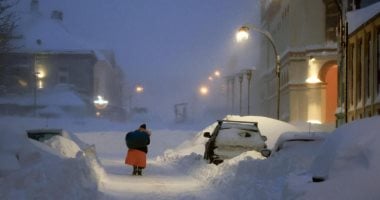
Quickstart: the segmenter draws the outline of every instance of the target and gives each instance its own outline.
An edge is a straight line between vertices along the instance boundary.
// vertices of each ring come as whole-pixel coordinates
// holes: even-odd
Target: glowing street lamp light
[[[214,74],[216,77],[220,77],[221,74],[219,70],[215,70],[214,73]]]
[[[144,89],[142,86],[138,85],[139,86],[136,86],[135,90],[137,93],[141,93],[145,90]]]
[[[249,28],[246,26],[242,26],[238,31],[236,35],[236,39],[239,43],[240,42],[244,40],[247,40],[249,37]]]
[[[250,25],[249,27],[246,25],[240,28],[236,34],[236,38],[238,42],[240,42],[249,38],[249,31],[252,30],[253,30],[262,34],[268,39],[274,51],[275,57],[275,70],[278,81],[277,92],[277,110],[276,108],[277,119],[280,119],[279,112],[280,114],[280,58],[278,54],[278,52],[274,43],[274,41],[272,35],[267,31],[259,29],[254,26]]]
[[[209,92],[209,90],[207,86],[201,86],[199,89],[200,94],[203,96],[207,95]]]
[[[97,109],[101,110],[106,108],[108,104],[108,101],[104,99],[103,98],[103,97],[99,95],[95,101],[94,99],[94,104]]]

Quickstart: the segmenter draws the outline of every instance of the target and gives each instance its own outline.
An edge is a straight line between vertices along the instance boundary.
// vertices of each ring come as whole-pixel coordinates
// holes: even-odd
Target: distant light
[[[209,91],[208,87],[204,86],[201,86],[199,89],[200,94],[204,96],[205,95],[207,95]]]
[[[219,70],[215,70],[214,73],[214,74],[216,77],[220,77],[221,74]]]
[[[137,93],[141,93],[145,90],[144,89],[142,86],[138,85],[139,86],[136,86],[135,90]]]
[[[36,72],[35,73],[36,77],[40,79],[44,78],[46,75],[45,71],[41,70],[40,70]]]
[[[96,112],[96,116],[99,117],[100,117],[101,113],[100,115],[100,112]]]
[[[314,77],[310,77],[305,80],[306,82],[307,83],[312,84],[319,83],[323,82],[317,77],[313,76]]]
[[[249,28],[246,26],[242,26],[238,31],[236,34],[236,38],[237,42],[242,42],[240,41],[247,40],[249,37]]]
[[[307,123],[314,124],[322,124],[322,122],[318,120],[308,120]]]
[[[108,101],[104,99],[103,98],[103,97],[99,95],[95,101],[94,99],[94,104],[97,109],[103,109],[107,107],[108,103]]]
[[[38,89],[43,89],[44,87],[43,81],[41,80],[39,80],[38,83]]]
[[[212,81],[214,79],[212,78],[214,77],[210,76],[209,75],[208,80]]]

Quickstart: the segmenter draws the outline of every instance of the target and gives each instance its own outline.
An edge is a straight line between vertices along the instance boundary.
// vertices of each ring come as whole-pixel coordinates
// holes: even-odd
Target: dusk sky
[[[259,5],[258,0],[133,0],[68,0],[64,1],[54,0],[40,0],[40,12],[49,13],[55,9],[61,9],[64,13],[63,24],[69,32],[76,36],[92,47],[114,49],[118,62],[123,69],[130,85],[141,84],[145,87],[144,101],[159,98],[171,108],[174,103],[190,101],[196,94],[199,85],[207,81],[208,76],[217,68],[222,70],[224,74],[237,72],[241,69],[251,67],[255,64],[254,57],[259,55],[254,50],[259,41],[252,39],[244,44],[235,44],[235,32],[242,25],[248,23],[259,24]],[[30,1],[24,1],[25,6],[30,6]]]

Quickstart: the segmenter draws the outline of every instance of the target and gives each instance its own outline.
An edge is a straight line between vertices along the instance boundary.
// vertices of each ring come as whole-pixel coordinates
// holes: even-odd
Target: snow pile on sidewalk
[[[380,124],[380,116],[355,121],[345,125],[337,129],[328,137],[326,141],[319,149],[318,154],[308,173],[294,174],[289,177],[289,184],[286,192],[290,199],[300,198],[301,199],[380,199],[380,192],[378,188],[380,184]],[[312,177],[324,178],[324,182],[312,182]]]
[[[203,138],[203,132],[212,130],[216,124],[211,125],[204,130],[198,133],[194,139],[185,142],[173,150],[167,150],[163,157],[158,157],[156,161],[160,162],[162,166],[171,167],[174,171],[179,170],[201,181],[207,188],[199,199],[320,199],[380,199],[380,193],[377,188],[380,183],[380,157],[379,116],[357,121],[341,127],[321,139],[311,143],[300,143],[289,148],[285,148],[265,160],[254,151],[244,153],[217,166],[208,163],[202,159],[206,139]],[[283,126],[274,123],[259,127],[262,131],[268,133],[268,126],[274,132],[284,132]],[[326,181],[317,183],[312,182],[312,177],[317,175],[325,177]]]
[[[90,149],[82,149],[73,141],[57,135],[44,143],[36,141],[27,138],[25,130],[20,127],[12,126],[7,126],[6,123],[1,123],[0,140],[0,199],[93,199],[99,196],[98,189],[98,185],[104,172],[97,159],[94,151]]]

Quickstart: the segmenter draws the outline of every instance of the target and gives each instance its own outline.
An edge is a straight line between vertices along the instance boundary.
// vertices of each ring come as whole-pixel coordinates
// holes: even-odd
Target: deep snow
[[[380,193],[376,188],[380,180],[378,173],[380,164],[379,116],[354,122],[337,129],[324,140],[311,143],[299,143],[287,146],[266,159],[254,151],[244,153],[217,166],[207,163],[203,159],[204,144],[207,140],[202,136],[204,131],[211,131],[216,124],[211,124],[203,130],[193,131],[189,130],[153,129],[152,140],[149,150],[148,166],[143,177],[130,176],[131,168],[123,163],[126,151],[124,136],[126,132],[137,127],[139,123],[121,124],[93,119],[84,120],[80,123],[76,120],[57,121],[50,120],[49,126],[59,126],[71,131],[87,144],[95,144],[97,155],[101,164],[91,155],[91,151],[84,151],[84,147],[64,138],[53,138],[47,145],[27,139],[23,130],[31,128],[40,127],[45,124],[44,120],[25,118],[0,118],[2,130],[0,136],[0,199],[171,199],[335,199],[380,199]],[[270,123],[272,132],[285,130],[277,129],[283,122],[276,123],[267,118],[229,116],[230,119],[248,120],[259,119]],[[320,183],[313,183],[311,178],[320,172],[327,180]],[[17,126],[11,126],[12,122],[17,121]]]

